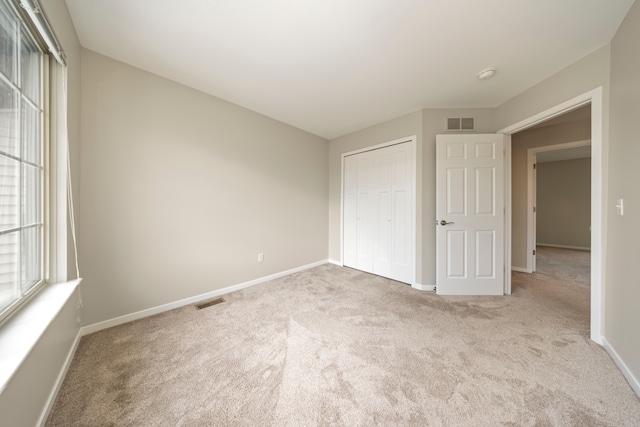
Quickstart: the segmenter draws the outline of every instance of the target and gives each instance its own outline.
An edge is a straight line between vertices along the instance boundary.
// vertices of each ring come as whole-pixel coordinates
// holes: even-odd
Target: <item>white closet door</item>
[[[414,255],[412,235],[413,231],[412,218],[414,202],[411,147],[409,143],[403,143],[345,157],[344,166],[343,211],[343,265],[411,284],[413,278]]]

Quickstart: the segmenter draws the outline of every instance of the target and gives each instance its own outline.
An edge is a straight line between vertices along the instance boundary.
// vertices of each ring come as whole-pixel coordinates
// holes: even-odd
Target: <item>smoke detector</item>
[[[494,76],[496,70],[492,68],[488,69],[486,69],[477,74],[478,79],[483,80],[487,80]]]

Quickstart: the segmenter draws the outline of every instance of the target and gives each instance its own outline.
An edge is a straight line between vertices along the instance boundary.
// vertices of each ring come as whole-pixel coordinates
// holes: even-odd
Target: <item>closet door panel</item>
[[[393,152],[388,147],[375,151],[376,163],[375,178],[376,176],[377,215],[375,227],[372,231],[375,240],[374,249],[374,254],[373,273],[383,276],[389,277],[391,273],[392,246],[392,194],[391,190],[392,174],[392,156]]]
[[[375,174],[375,157],[369,152],[358,155],[358,164],[357,179],[358,183],[357,194],[357,259],[356,268],[368,272],[373,272],[373,252],[375,239],[372,232],[376,219]]]
[[[410,282],[412,275],[412,252],[411,247],[413,240],[411,237],[411,230],[412,198],[411,191],[412,187],[411,182],[411,154],[409,151],[409,144],[400,144],[393,147],[392,187],[393,197],[393,227],[391,249],[393,256],[391,268],[391,274],[392,278],[404,282]]]
[[[346,157],[344,161],[344,170],[343,174],[344,178],[343,199],[343,265],[355,268],[357,264],[357,181],[358,159],[356,155]]]

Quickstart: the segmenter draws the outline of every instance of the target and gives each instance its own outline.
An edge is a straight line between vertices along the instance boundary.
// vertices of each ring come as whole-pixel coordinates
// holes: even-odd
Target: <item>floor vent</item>
[[[218,298],[210,300],[209,300],[196,304],[195,306],[197,310],[203,309],[208,307],[222,303],[225,301],[223,298]]]
[[[446,119],[446,127],[447,131],[475,131],[475,117],[457,118],[459,117],[453,118],[451,117]]]

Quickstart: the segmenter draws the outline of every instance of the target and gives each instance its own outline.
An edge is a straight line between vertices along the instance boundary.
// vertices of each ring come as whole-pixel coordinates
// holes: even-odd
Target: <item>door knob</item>
[[[440,225],[445,226],[445,225],[454,224],[454,222],[448,222],[444,220],[441,220],[440,223]]]

